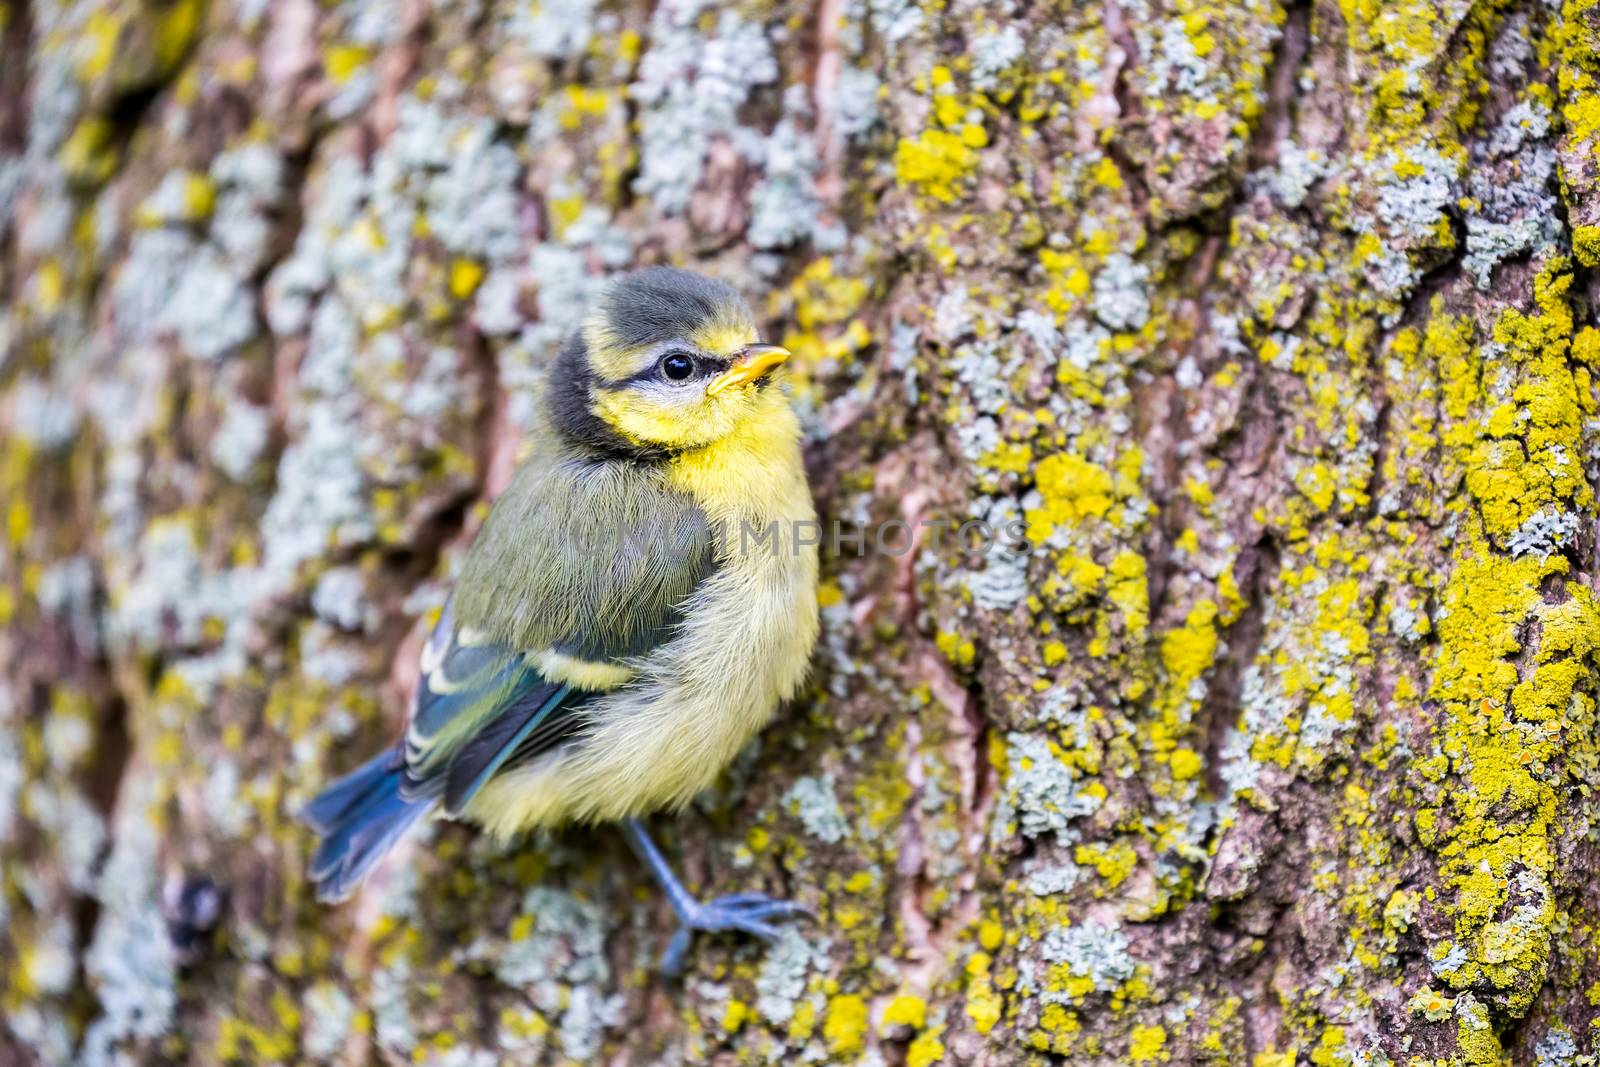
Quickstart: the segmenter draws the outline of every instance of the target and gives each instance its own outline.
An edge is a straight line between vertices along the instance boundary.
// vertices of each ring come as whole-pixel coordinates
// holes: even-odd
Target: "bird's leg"
[[[761,893],[749,892],[726,895],[704,902],[697,900],[675,875],[639,819],[627,819],[622,826],[633,850],[648,867],[664,891],[680,923],[663,956],[661,966],[664,973],[675,976],[680,973],[694,932],[742,931],[770,943],[778,939],[779,931],[771,921],[811,915],[808,909],[796,903],[775,899]]]

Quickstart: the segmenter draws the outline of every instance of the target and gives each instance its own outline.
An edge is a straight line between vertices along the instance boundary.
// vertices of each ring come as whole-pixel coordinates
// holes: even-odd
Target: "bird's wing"
[[[598,664],[614,663],[646,652],[679,622],[683,602],[712,566],[711,536],[706,516],[686,494],[666,488],[659,468],[634,462],[559,455],[547,462],[527,462],[497,503],[464,563],[456,588],[457,615],[462,622],[516,649],[553,651]]]
[[[457,624],[453,601],[447,604],[422,654],[422,673],[402,751],[406,773],[402,793],[407,796],[442,796],[448,813],[458,813],[482,784],[519,752],[526,758],[552,747],[577,726],[577,713],[592,692],[545,678],[530,660],[530,655],[507,648]]]
[[[710,533],[703,514],[684,498],[663,490],[646,469],[592,463],[530,464],[498,502],[463,565],[456,589],[422,653],[422,674],[403,749],[408,796],[443,796],[447,812],[457,814],[498,770],[550,750],[582,729],[584,707],[597,694],[627,683],[631,662],[670,636],[680,620],[683,604],[711,566]]]

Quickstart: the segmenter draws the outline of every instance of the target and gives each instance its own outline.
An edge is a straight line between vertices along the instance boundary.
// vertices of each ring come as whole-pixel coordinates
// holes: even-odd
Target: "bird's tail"
[[[404,764],[388,750],[331,785],[302,809],[301,818],[322,838],[310,866],[309,877],[318,887],[318,900],[341,901],[351,894],[374,866],[413,823],[433,806],[436,796],[403,796]]]

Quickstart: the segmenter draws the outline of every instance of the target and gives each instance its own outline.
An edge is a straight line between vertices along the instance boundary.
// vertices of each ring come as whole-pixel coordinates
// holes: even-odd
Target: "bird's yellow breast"
[[[717,775],[803,681],[818,629],[815,513],[800,457],[798,421],[783,394],[769,387],[761,401],[762,417],[747,420],[720,441],[670,460],[668,483],[693,497],[707,515],[717,540],[717,567],[688,600],[679,635],[635,664],[633,680],[594,702],[583,741],[555,758],[497,776],[477,796],[467,814],[500,835],[567,820],[606,821],[683,805],[714,782]],[[761,532],[762,539],[740,536],[744,527]]]
[[[682,454],[670,462],[668,482],[690,496],[706,514],[714,529],[721,523],[805,522],[816,517],[801,460],[798,420],[784,397],[777,389],[767,389],[759,413],[742,420],[734,430],[712,444]]]

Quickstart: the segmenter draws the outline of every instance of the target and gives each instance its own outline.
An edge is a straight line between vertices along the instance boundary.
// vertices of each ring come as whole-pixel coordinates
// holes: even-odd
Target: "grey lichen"
[[[1529,553],[1537,555],[1542,560],[1574,543],[1583,525],[1582,519],[1575,513],[1546,508],[1532,515],[1513,533],[1506,546],[1514,558]]]
[[[206,247],[191,259],[159,318],[160,327],[172,330],[186,351],[200,359],[216,360],[232,352],[255,336],[257,328],[254,296],[247,281],[236,274],[228,259]]]
[[[1136,962],[1130,954],[1128,937],[1119,926],[1093,920],[1050,930],[1039,945],[1037,964],[1029,967],[1021,985],[1024,991],[1047,1002],[1071,1003],[1071,994],[1050,987],[1043,979],[1051,964],[1063,964],[1072,975],[1090,979],[1095,990],[1103,992],[1110,990],[1133,975]]]
[[[739,110],[754,89],[777,82],[780,73],[769,39],[760,26],[747,21],[734,10],[725,9],[716,15],[714,32],[706,37],[697,27],[704,5],[700,0],[671,0],[656,7],[651,24],[652,47],[642,60],[631,94],[640,103],[640,171],[634,182],[635,191],[652,199],[658,211],[671,215],[684,211],[704,171],[706,158],[715,137],[730,139],[736,147],[749,142],[740,135]]]
[[[544,1016],[556,1021],[558,1039],[566,1055],[579,1062],[595,1056],[608,1028],[618,1022],[619,1001],[599,991],[609,985],[612,972],[604,949],[607,930],[604,912],[594,903],[554,888],[536,887],[525,893],[522,920],[516,925],[517,935],[499,951],[492,965],[500,982],[523,991]],[[468,949],[469,957],[480,950]]]
[[[148,815],[155,778],[149,775],[132,778],[130,795],[119,809],[111,853],[95,885],[101,913],[85,959],[85,968],[99,1007],[85,1034],[79,1061],[90,1067],[112,1067],[122,1061],[116,1047],[126,1040],[156,1039],[172,1031],[178,1003],[176,971],[169,947],[167,929],[160,912],[156,872],[150,861],[159,847],[159,832]]]
[[[837,844],[845,839],[849,832],[849,827],[834,791],[834,781],[831,775],[800,777],[783,795],[782,802],[786,810],[800,820],[808,833],[826,843]]]
[[[1106,326],[1114,330],[1123,331],[1135,330],[1143,326],[1149,317],[1150,309],[1147,287],[1148,270],[1125,254],[1118,252],[1109,255],[1094,282],[1093,306],[1097,318]]]
[[[331,981],[322,981],[313,985],[305,995],[306,1022],[302,1037],[302,1051],[308,1058],[318,1061],[325,1061],[334,1057],[341,1049],[350,1036],[357,1012],[356,1004],[339,985]]]
[[[1093,814],[1101,805],[1101,799],[1083,792],[1076,772],[1062,761],[1042,737],[1013,731],[1005,736],[1007,767],[1003,790],[997,803],[991,825],[991,837],[1000,838],[1009,835],[1011,823],[1025,837],[1034,838],[1048,834],[1060,838],[1068,829],[1072,820]]]
[[[813,945],[804,934],[791,927],[785,927],[777,942],[767,950],[755,982],[757,1011],[771,1024],[783,1026],[793,1018],[797,1002],[806,994],[808,976],[814,968],[826,966],[826,945]]]

